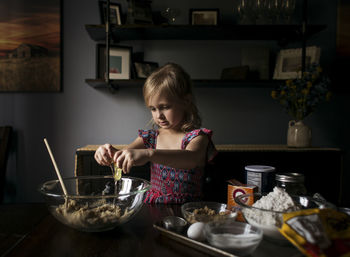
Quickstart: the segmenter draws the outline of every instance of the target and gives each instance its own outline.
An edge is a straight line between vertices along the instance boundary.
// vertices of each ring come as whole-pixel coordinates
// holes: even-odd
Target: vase
[[[287,146],[290,147],[310,147],[311,145],[312,136],[311,129],[301,121],[290,120],[289,123],[288,131],[287,136]]]

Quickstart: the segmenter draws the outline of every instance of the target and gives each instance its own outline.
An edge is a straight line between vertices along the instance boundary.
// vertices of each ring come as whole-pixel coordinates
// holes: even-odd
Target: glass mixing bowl
[[[255,193],[253,194],[243,194],[236,197],[235,200],[239,207],[246,221],[250,224],[261,229],[266,237],[274,240],[287,243],[289,241],[279,232],[278,228],[282,226],[283,220],[282,214],[293,210],[282,212],[259,208],[251,206],[245,203],[248,202],[248,198],[253,197],[254,203],[267,194],[267,193],[262,194],[260,193]],[[329,207],[325,203],[308,196],[295,196],[291,195],[291,197],[298,209],[324,208]]]
[[[186,203],[181,206],[181,211],[184,218],[191,224],[198,222],[208,222],[214,220],[233,219],[233,220],[237,217],[237,212],[232,210],[227,209],[227,205],[222,203],[216,202],[199,201],[197,202],[190,202]]]
[[[62,178],[67,190],[68,197],[65,197],[59,180],[51,180],[44,183],[38,188],[44,197],[50,213],[58,220],[62,223],[77,230],[89,232],[97,232],[110,230],[115,228],[115,227],[128,221],[140,210],[143,204],[143,197],[145,192],[150,189],[150,183],[143,179],[131,177],[123,177],[116,184],[112,176],[77,176],[79,177]]]

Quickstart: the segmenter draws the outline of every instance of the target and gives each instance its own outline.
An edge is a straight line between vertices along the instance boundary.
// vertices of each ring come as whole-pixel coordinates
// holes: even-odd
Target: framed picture
[[[346,57],[350,58],[350,18],[348,14],[349,14],[350,8],[350,0],[339,0],[338,3],[338,8],[337,13],[338,11],[337,20],[337,55],[341,57]]]
[[[130,79],[131,75],[131,61],[132,47],[127,46],[111,45],[109,53],[109,79],[120,79],[125,80]],[[103,44],[97,44],[97,78],[106,78],[106,46]]]
[[[62,4],[60,0],[44,1],[34,1],[2,0],[0,3],[0,32],[1,36],[0,45],[0,92],[61,92],[61,57],[62,53],[61,48],[61,12]],[[43,23],[44,26],[38,25]]]
[[[134,62],[134,67],[136,75],[136,78],[146,78],[154,71],[159,67],[158,63],[152,62]]]
[[[116,3],[110,3],[110,24],[119,25],[121,25],[122,24],[121,19],[121,13],[122,13],[121,9],[121,5]],[[107,18],[107,12],[106,7],[107,9],[107,5],[106,1],[99,1],[99,5],[101,21],[102,24],[106,24]]]
[[[338,0],[337,15],[337,27],[336,50],[336,57],[334,62],[331,67],[332,86],[338,88],[343,88],[348,91],[348,85],[343,82],[348,80],[348,68],[350,61],[350,19],[349,15],[350,7],[350,0]]]
[[[190,24],[193,25],[218,25],[219,13],[219,9],[190,9]]]
[[[270,49],[267,47],[242,47],[241,50],[241,66],[248,66],[249,70],[248,75],[249,79],[252,79],[267,80],[271,78],[270,59]]]
[[[281,50],[278,54],[275,68],[274,72],[273,79],[293,79],[299,77],[302,63],[302,48],[297,48],[295,49],[287,49]],[[319,63],[320,57],[320,53],[321,49],[315,46],[311,46],[306,48],[306,67],[313,63]]]
[[[131,22],[135,23],[136,24],[153,24],[152,12],[151,5],[151,1],[143,0],[135,0],[131,6],[131,12],[128,12],[128,16],[127,19]]]

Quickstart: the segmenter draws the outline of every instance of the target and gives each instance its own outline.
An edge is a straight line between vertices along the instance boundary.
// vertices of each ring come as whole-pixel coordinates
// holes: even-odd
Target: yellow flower
[[[331,92],[328,91],[329,81],[326,76],[321,75],[322,70],[321,68],[313,65],[308,71],[303,72],[299,70],[297,78],[293,79],[286,80],[284,85],[282,84],[278,89],[271,91],[271,96],[279,102],[293,118],[302,119],[311,114],[315,110],[315,105],[323,101],[329,101],[332,95]]]
[[[271,93],[271,97],[274,99],[278,98],[277,97],[277,93],[274,89]]]
[[[307,95],[309,92],[309,90],[307,89],[302,89],[301,93],[304,95]]]

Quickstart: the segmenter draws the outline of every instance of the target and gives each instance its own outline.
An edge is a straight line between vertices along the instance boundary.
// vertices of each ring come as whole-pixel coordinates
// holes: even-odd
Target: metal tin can
[[[271,192],[274,186],[275,182],[275,167],[270,166],[256,165],[247,165],[249,166],[245,166],[245,172],[246,184],[249,185],[256,185],[258,188],[258,192],[262,193],[266,193]]]

